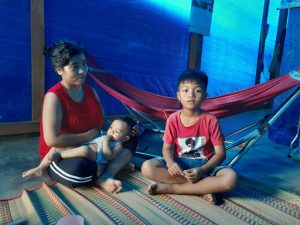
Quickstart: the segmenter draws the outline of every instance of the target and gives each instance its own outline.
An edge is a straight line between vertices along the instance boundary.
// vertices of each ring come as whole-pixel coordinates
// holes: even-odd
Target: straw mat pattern
[[[145,189],[151,182],[140,175],[140,171],[125,175],[121,175],[117,178],[123,181],[123,191],[118,194],[109,194],[94,186],[71,189],[60,184],[47,185],[43,183],[37,189],[30,191],[24,190],[21,196],[12,199],[0,201],[0,224],[6,224],[19,221],[25,221],[29,224],[56,224],[60,218],[69,215],[79,215],[83,216],[86,224],[182,224],[290,224],[300,224],[300,197],[296,195],[278,190],[274,190],[243,178],[240,179],[240,183],[235,191],[219,196],[222,200],[221,203],[215,206],[209,204],[200,197],[196,196],[176,195],[167,195],[165,194],[153,196],[148,195]]]

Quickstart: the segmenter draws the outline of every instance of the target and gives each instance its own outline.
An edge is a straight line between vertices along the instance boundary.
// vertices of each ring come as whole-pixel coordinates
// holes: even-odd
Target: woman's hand
[[[96,129],[92,129],[88,131],[87,130],[87,134],[88,140],[98,137],[99,135],[100,130],[95,128]]]
[[[194,168],[186,170],[183,171],[184,175],[185,178],[190,182],[195,183],[201,179],[206,173],[203,168],[199,167],[200,168]]]

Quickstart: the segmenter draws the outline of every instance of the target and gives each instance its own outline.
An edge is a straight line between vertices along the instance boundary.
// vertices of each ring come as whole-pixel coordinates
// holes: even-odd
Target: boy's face
[[[186,80],[182,82],[181,82],[179,86],[179,89],[177,93],[177,97],[181,104],[184,110],[185,109],[194,110],[198,110],[200,106],[205,99],[206,95],[205,91],[198,82],[190,80]]]
[[[110,135],[114,141],[125,141],[129,140],[130,136],[129,138],[128,130],[129,128],[126,122],[119,120],[114,120],[107,132],[107,135]]]

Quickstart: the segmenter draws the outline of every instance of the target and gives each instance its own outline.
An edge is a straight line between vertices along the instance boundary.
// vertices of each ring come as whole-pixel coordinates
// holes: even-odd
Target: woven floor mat
[[[200,197],[196,196],[176,195],[168,195],[164,194],[151,196],[146,193],[146,188],[151,182],[142,176],[139,171],[126,175],[121,175],[117,178],[123,182],[123,192],[116,194],[109,194],[102,190],[93,186],[71,189],[60,184],[47,185],[43,183],[39,188],[31,191],[24,191],[22,195],[13,199],[0,201],[0,224],[8,224],[14,222],[27,221],[28,224],[56,224],[59,219],[68,215],[82,215],[86,224],[173,224],[281,224],[300,224],[300,197],[296,195],[282,191],[274,190],[243,178],[240,179],[239,186],[232,192],[219,196],[221,200],[220,204],[216,205],[210,205]]]

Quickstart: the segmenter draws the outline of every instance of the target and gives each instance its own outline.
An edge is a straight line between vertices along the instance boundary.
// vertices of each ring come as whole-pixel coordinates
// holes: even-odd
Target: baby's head
[[[108,135],[112,136],[113,140],[116,141],[123,141],[121,142],[127,141],[130,139],[132,132],[133,128],[136,124],[135,125],[135,121],[128,117],[121,117],[114,120],[111,125],[107,132]]]

